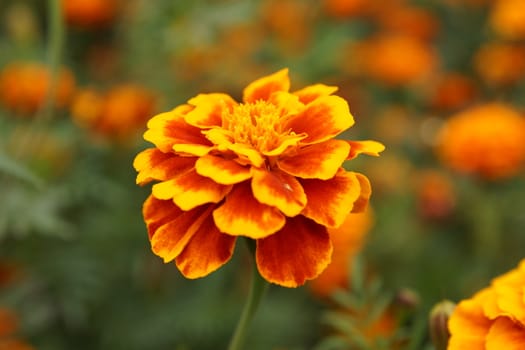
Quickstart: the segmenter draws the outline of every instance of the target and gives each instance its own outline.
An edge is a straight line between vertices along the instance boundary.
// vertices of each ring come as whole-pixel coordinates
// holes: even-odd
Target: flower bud
[[[455,305],[452,301],[444,300],[433,307],[430,313],[429,320],[429,329],[431,338],[433,343],[436,350],[446,350],[450,333],[448,329],[448,320],[454,309]]]

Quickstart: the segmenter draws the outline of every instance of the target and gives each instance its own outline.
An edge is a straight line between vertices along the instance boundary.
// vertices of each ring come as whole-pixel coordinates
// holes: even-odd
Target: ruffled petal
[[[348,213],[350,213],[361,192],[360,185],[355,173],[340,170],[332,179],[326,180],[310,179],[300,180],[306,194],[308,202],[302,213],[306,217],[310,218],[320,224],[329,227],[339,227],[344,221]]]
[[[447,350],[463,350],[467,349],[472,350],[485,350],[485,338],[488,332],[492,322],[484,316],[482,308],[480,304],[476,298],[461,301],[456,307],[448,322],[448,327],[451,334]]]
[[[203,277],[216,270],[229,261],[233,254],[235,245],[236,237],[221,233],[215,225],[212,215],[207,215],[205,219],[200,226],[182,252],[176,259],[176,264],[178,268],[185,277],[192,279]]]
[[[359,182],[360,188],[361,190],[358,199],[355,201],[351,213],[359,213],[364,212],[368,205],[372,192],[372,188],[370,183],[368,179],[365,175],[358,173],[354,173],[356,177]]]
[[[346,141],[332,139],[321,143],[311,145],[301,148],[289,156],[285,156],[278,160],[278,164],[279,168],[291,175],[303,178],[315,178],[323,180],[332,178],[337,172],[346,158],[350,147]]]
[[[250,167],[241,165],[232,159],[227,159],[223,157],[210,155],[206,155],[198,159],[195,165],[195,168],[198,174],[207,177],[220,184],[227,185],[235,184],[251,178],[251,174]]]
[[[184,157],[177,156],[172,153],[164,153],[155,148],[150,148],[139,153],[135,158],[133,164],[134,167],[138,172],[136,180],[136,184],[143,185],[154,180],[165,181],[186,171],[194,166],[196,158]]]
[[[213,212],[215,223],[221,232],[236,236],[244,236],[256,239],[263,238],[275,233],[284,226],[286,219],[276,208],[258,202],[254,197],[251,190],[249,182],[236,185],[226,198],[225,203]]]
[[[217,203],[223,199],[225,195],[229,192],[230,186],[221,185],[206,177],[204,177],[196,173],[195,169],[191,169],[180,175],[172,179],[156,184],[152,188],[152,192],[155,197],[159,199],[173,199],[173,202],[183,210],[190,210],[200,205],[208,203]]]
[[[339,89],[335,86],[329,86],[322,84],[315,84],[306,87],[300,90],[294,92],[293,94],[297,96],[302,103],[307,104],[322,96],[328,96],[334,93]]]
[[[499,317],[493,323],[486,337],[485,349],[490,350],[498,350],[502,349],[509,350],[523,350],[525,345],[525,332],[524,328],[510,319],[505,317]]]
[[[347,102],[342,98],[338,96],[331,95],[318,98],[306,106],[304,110],[295,116],[289,119],[285,124],[284,131],[289,129],[297,134],[302,134],[304,133],[308,135],[302,142],[305,144],[319,143],[330,139],[349,128],[354,124],[354,119],[350,112]]]
[[[288,92],[290,88],[290,80],[288,74],[288,69],[282,69],[282,70],[267,76],[258,79],[251,83],[244,89],[243,94],[243,101],[246,103],[250,103],[254,102],[258,100],[268,100],[272,94],[277,91],[283,91]]]
[[[346,160],[354,159],[360,154],[364,154],[374,156],[379,156],[380,152],[384,151],[385,146],[379,142],[375,141],[368,140],[362,141],[352,141],[348,140],[346,141],[350,146],[349,152]]]
[[[286,118],[287,116],[296,114],[305,108],[305,105],[301,102],[300,102],[298,97],[288,92],[282,91],[276,91],[269,96],[268,102],[269,102],[277,107],[277,112],[281,118]]]
[[[218,93],[212,93],[208,94],[200,94],[188,101],[189,104],[195,107],[193,110],[186,114],[185,121],[189,124],[199,128],[209,128],[222,125],[222,115],[226,112],[231,112],[232,108],[238,103],[233,98],[226,94]]]
[[[188,124],[183,117],[194,108],[188,105],[183,105],[177,107],[171,111],[159,114],[152,118],[147,124],[148,129],[144,134],[144,139],[152,143],[163,152],[167,153],[171,152],[174,144],[188,144],[208,146],[212,145],[204,136],[200,129]]]
[[[326,228],[302,216],[287,219],[286,225],[277,233],[269,237],[257,240],[256,253],[256,262],[260,273],[267,281],[286,287],[296,287],[304,284],[306,280],[314,279],[326,268],[330,261],[333,247]]]
[[[204,145],[190,144],[177,144],[173,145],[173,147],[174,152],[183,156],[193,156],[200,157],[205,155],[209,153],[213,148],[214,147]]]
[[[188,243],[202,223],[205,217],[210,215],[211,211],[204,206],[188,211],[183,211],[175,205],[172,201],[166,200],[159,200],[151,195],[145,202],[143,208],[143,212],[149,235],[152,251],[167,263],[177,257],[182,251]]]
[[[288,217],[292,217],[298,215],[306,205],[307,200],[306,195],[300,183],[294,177],[279,171],[270,171],[259,169],[253,169],[253,178],[251,184],[254,197],[261,203],[276,207]]]

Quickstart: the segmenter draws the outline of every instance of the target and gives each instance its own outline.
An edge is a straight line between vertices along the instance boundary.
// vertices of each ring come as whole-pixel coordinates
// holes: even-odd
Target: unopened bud
[[[452,301],[444,300],[433,307],[430,313],[429,318],[429,329],[431,338],[433,343],[436,350],[446,350],[448,343],[450,335],[448,328],[448,320],[454,309],[455,305]]]

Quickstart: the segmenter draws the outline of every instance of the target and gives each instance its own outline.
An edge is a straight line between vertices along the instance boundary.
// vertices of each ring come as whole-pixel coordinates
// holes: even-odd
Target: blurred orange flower
[[[522,260],[518,267],[494,279],[489,287],[483,289],[470,298],[462,301],[457,305],[449,320],[448,324],[451,335],[447,350],[478,349],[497,350],[502,349],[517,350],[522,349],[525,342],[525,296],[524,292],[525,280],[525,260]]]
[[[49,92],[50,84],[50,73],[46,65],[35,62],[20,62],[16,61],[6,65],[0,73],[0,99],[4,106],[22,115],[28,115],[34,113],[42,107]],[[69,103],[75,89],[75,79],[71,71],[66,68],[62,68],[59,72],[57,79],[57,84],[54,103],[58,107],[63,108]]]
[[[311,281],[309,285],[314,294],[321,297],[327,297],[336,290],[340,288],[347,288],[350,274],[352,261],[355,256],[362,248],[364,244],[366,235],[369,231],[372,225],[373,219],[370,208],[360,213],[350,213],[340,227],[336,228],[329,228],[328,231],[334,247],[332,256],[332,260],[330,264],[316,279]]]
[[[355,55],[357,55],[357,62],[365,74],[373,78],[386,84],[396,86],[410,84],[429,76],[432,71],[437,66],[437,58],[431,46],[411,36],[398,34],[388,35],[384,34],[372,38],[358,45],[355,49]]]
[[[260,273],[269,282],[294,288],[318,276],[330,262],[332,245],[327,229],[342,226],[348,212],[363,212],[371,192],[369,181],[364,175],[344,170],[340,165],[362,153],[376,155],[385,147],[374,141],[346,141],[333,139],[354,124],[346,100],[333,94],[338,88],[317,83],[290,94],[290,81],[287,68],[252,82],[244,89],[242,103],[223,93],[201,94],[169,112],[159,114],[149,121],[144,138],[156,146],[137,154],[133,165],[138,172],[137,183],[142,185],[154,180],[161,181],[153,186],[152,193],[144,204],[143,211],[153,252],[168,262],[174,260],[181,273],[188,278],[204,277],[231,259],[237,236],[243,236],[256,241],[255,259]]]
[[[118,0],[62,0],[61,3],[64,16],[67,22],[72,25],[84,28],[95,29],[110,24],[116,17],[118,10]]]
[[[439,132],[437,142],[437,152],[443,163],[451,168],[460,172],[477,174],[487,179],[498,179],[512,176],[519,172],[525,159],[525,120],[522,115],[511,107],[501,103],[491,103],[470,108],[451,117]]]
[[[277,39],[283,50],[292,51],[304,48],[311,38],[311,33],[312,29],[311,25],[313,12],[311,6],[301,0],[264,0],[261,9],[262,22]]]
[[[323,0],[323,7],[325,12],[330,16],[337,18],[347,18],[352,17],[361,16],[367,13],[370,9],[370,0]]]
[[[472,102],[479,92],[474,81],[466,75],[459,73],[452,72],[450,73],[445,73],[439,77],[430,99],[430,103],[434,108],[443,109],[456,109],[465,106],[467,103]]]
[[[452,212],[456,203],[456,197],[452,182],[443,173],[433,170],[427,170],[419,173],[416,183],[416,193],[419,211],[424,219],[435,220],[443,219],[449,216]]]
[[[417,39],[426,40],[433,38],[438,34],[440,24],[436,16],[435,16],[429,11],[422,8],[403,6],[397,6],[386,10],[378,11],[376,16],[379,21],[381,27],[384,32],[393,33],[410,36]]]
[[[18,329],[18,319],[17,315],[10,310],[0,306],[0,350],[33,350],[33,347],[21,340],[16,338],[14,334]]]
[[[489,85],[500,86],[514,83],[525,77],[525,46],[519,44],[497,43],[489,43],[482,46],[474,56],[474,68],[481,78]]]
[[[155,113],[156,105],[156,97],[154,93],[140,86],[133,84],[122,84],[113,87],[107,93],[102,94],[92,89],[85,89],[80,91],[74,98],[71,108],[71,113],[75,122],[96,134],[120,141],[125,141],[136,135],[137,132],[141,130],[145,122]]]
[[[494,31],[503,37],[511,39],[525,39],[525,2],[522,0],[495,0],[491,7],[489,20]]]

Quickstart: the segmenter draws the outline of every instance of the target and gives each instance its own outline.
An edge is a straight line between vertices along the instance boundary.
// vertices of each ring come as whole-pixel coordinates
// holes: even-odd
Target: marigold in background
[[[61,0],[63,14],[68,24],[83,28],[92,29],[96,29],[102,26],[106,26],[114,21],[118,11],[118,0]]]
[[[50,83],[50,73],[48,67],[42,63],[32,62],[12,62],[4,67],[0,74],[0,99],[3,105],[9,109],[21,115],[29,115],[34,113],[42,107],[49,93]],[[66,68],[62,68],[58,73],[56,89],[54,99],[55,106],[61,108],[67,106],[75,90],[75,79],[71,71]]]
[[[370,0],[323,0],[323,7],[326,13],[330,16],[341,19],[362,16],[368,13],[370,9]]]
[[[18,318],[16,314],[10,310],[4,307],[0,307],[0,350],[31,350],[35,349],[24,341],[19,339],[15,334],[18,330]]]
[[[95,134],[119,141],[125,141],[133,138],[138,132],[142,130],[144,123],[155,113],[156,105],[156,97],[154,93],[140,86],[132,84],[123,84],[112,87],[106,94],[100,93],[93,89],[86,89],[79,91],[72,102],[71,113],[74,120],[81,126],[91,131]]]
[[[475,82],[472,78],[460,73],[450,72],[451,73],[446,73],[440,76],[436,82],[430,97],[430,102],[431,106],[438,109],[447,110],[457,109],[464,106],[475,99],[479,93]]]
[[[250,83],[244,90],[241,104],[224,93],[199,94],[171,111],[157,115],[149,121],[144,138],[156,146],[138,154],[133,164],[138,173],[137,183],[143,185],[151,181],[158,181],[142,208],[153,252],[168,262],[173,261],[184,276],[194,278],[206,276],[230,260],[238,236],[246,237],[255,242],[255,258],[259,274],[269,282],[288,287],[296,287],[318,276],[329,264],[332,252],[332,242],[327,229],[341,226],[349,213],[364,211],[371,193],[370,183],[364,175],[342,169],[343,162],[361,153],[376,155],[385,147],[374,141],[345,141],[334,138],[352,126],[354,122],[346,100],[333,94],[338,88],[321,84],[312,85],[291,93],[287,68]]]
[[[449,178],[442,173],[435,170],[427,170],[417,174],[416,183],[416,198],[419,212],[423,219],[432,220],[441,220],[449,217],[453,211],[456,204],[456,195],[452,183]]]
[[[494,31],[503,37],[510,39],[525,39],[525,2],[521,0],[495,0],[491,7],[489,20]]]
[[[520,171],[525,160],[525,119],[520,113],[510,106],[500,103],[491,103],[470,108],[451,117],[444,125],[437,137],[437,153],[445,165],[459,172],[478,175],[484,178],[495,180],[512,176]]]
[[[428,77],[437,64],[437,57],[431,46],[409,35],[394,34],[390,35],[384,34],[372,38],[358,45],[355,49],[355,54],[357,59],[357,63],[364,73],[370,77],[388,85],[397,86],[411,84]]]
[[[458,304],[449,319],[448,325],[451,336],[449,340],[448,350],[478,349],[482,350],[520,350],[524,348],[525,340],[525,300],[524,296],[525,276],[525,259],[520,262],[518,267],[494,279],[489,287],[483,289],[470,298],[462,301]]]
[[[349,277],[352,265],[352,261],[355,256],[362,248],[365,242],[365,238],[373,223],[373,218],[370,208],[361,213],[350,213],[339,228],[328,229],[334,248],[330,265],[314,280],[310,282],[309,286],[313,293],[320,297],[329,297],[335,290],[348,288]]]
[[[525,46],[517,44],[499,43],[487,43],[480,48],[476,53],[473,60],[475,70],[486,84],[498,87],[515,83],[522,79],[525,75]]]

